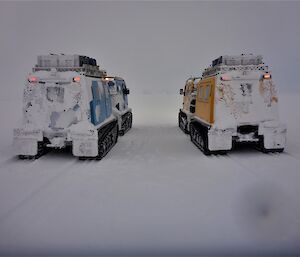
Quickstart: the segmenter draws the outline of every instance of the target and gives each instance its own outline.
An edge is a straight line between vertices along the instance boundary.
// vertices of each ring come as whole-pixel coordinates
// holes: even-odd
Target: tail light
[[[271,79],[271,74],[267,73],[263,75],[263,79]]]
[[[37,83],[38,82],[38,78],[35,76],[29,76],[28,78],[28,82],[31,83]]]
[[[76,76],[74,77],[73,78],[73,82],[79,83],[81,79],[81,77],[80,76]]]

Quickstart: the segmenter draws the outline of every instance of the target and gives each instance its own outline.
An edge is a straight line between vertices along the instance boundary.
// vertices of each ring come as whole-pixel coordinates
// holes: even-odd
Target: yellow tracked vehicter
[[[185,88],[179,91],[183,96],[183,107],[179,110],[178,119],[179,127],[186,133],[190,134],[191,140],[198,147],[206,154],[225,152],[230,151],[235,143],[251,143],[258,147],[262,152],[283,152],[286,141],[286,129],[285,125],[280,123],[278,112],[278,98],[275,86],[270,72],[267,66],[262,62],[262,56],[249,55],[229,56],[222,56],[214,60],[209,68],[205,69],[201,77],[194,77],[190,78],[186,81]]]

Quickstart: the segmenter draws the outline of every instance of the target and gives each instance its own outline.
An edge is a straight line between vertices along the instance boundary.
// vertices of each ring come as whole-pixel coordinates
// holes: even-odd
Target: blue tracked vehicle
[[[22,159],[35,159],[44,154],[46,149],[71,147],[73,155],[83,159],[100,159],[104,157],[116,143],[118,139],[119,130],[122,131],[122,125],[115,114],[110,87],[108,83],[111,79],[107,77],[106,71],[100,69],[95,59],[79,55],[50,54],[46,55],[38,56],[38,61],[26,81],[24,90],[23,105],[23,118],[21,127],[14,129],[14,145],[15,153]],[[128,93],[125,89],[124,93]]]

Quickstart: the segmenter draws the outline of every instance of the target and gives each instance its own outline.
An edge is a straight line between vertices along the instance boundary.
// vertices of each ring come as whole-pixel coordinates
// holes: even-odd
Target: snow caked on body
[[[179,116],[179,125],[186,133],[190,133],[192,141],[206,154],[214,152],[227,151],[232,149],[234,143],[255,143],[263,152],[273,151],[280,152],[284,150],[286,139],[286,129],[285,125],[280,123],[278,112],[278,98],[275,86],[270,72],[267,67],[263,62],[261,56],[256,56],[251,55],[229,56],[222,56],[213,61],[211,66],[203,71],[202,77],[193,77],[188,79],[184,89],[180,91],[184,96],[183,108],[180,109]]]
[[[14,146],[16,154],[21,158],[36,158],[43,154],[46,148],[64,148],[71,145],[73,155],[82,158],[94,158],[101,159],[113,146],[117,142],[118,134],[122,135],[132,126],[132,114],[128,104],[127,96],[129,92],[123,79],[118,77],[108,77],[105,70],[100,70],[95,59],[78,55],[62,55],[51,54],[38,57],[37,64],[29,75],[25,85],[23,100],[23,118],[22,125],[14,130]]]

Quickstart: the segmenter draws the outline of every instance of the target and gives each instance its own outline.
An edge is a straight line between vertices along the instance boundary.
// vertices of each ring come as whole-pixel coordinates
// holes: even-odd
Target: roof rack
[[[83,73],[88,76],[99,77],[106,77],[107,73],[106,70],[103,70],[99,69],[99,66],[93,66],[84,64],[82,67],[35,67],[31,70],[34,72],[41,71],[50,71],[53,69],[57,70],[58,72],[73,71]]]
[[[263,64],[259,64],[259,65],[247,65],[225,66],[216,66],[207,68],[203,71],[202,76],[202,77],[206,77],[215,75],[219,73],[219,72],[238,71],[248,71],[255,70],[268,71],[268,66],[267,66]]]
[[[85,56],[79,55],[75,55],[53,54],[52,53],[48,55],[39,55],[37,59],[37,63],[33,69],[32,68],[33,72],[40,71],[50,71],[51,69],[55,69],[62,72],[65,71],[74,71],[83,73],[88,76],[103,77],[107,76],[106,71],[99,68],[95,59]]]
[[[212,61],[212,67],[218,66],[221,65],[235,66],[238,65],[258,65],[263,64],[262,56],[261,55],[257,55],[255,56],[252,54],[240,54],[242,55],[235,56],[231,56],[227,55],[221,56],[218,58]]]

